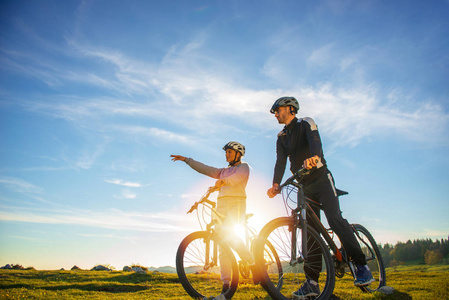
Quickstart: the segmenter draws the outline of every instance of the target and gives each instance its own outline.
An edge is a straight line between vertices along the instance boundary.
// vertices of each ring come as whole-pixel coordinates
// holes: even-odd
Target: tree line
[[[412,263],[425,264],[432,265],[442,263],[449,263],[449,239],[444,239],[432,241],[429,237],[428,239],[409,240],[405,243],[399,242],[395,245],[389,244],[379,245],[379,247],[385,266],[396,266],[401,264]]]

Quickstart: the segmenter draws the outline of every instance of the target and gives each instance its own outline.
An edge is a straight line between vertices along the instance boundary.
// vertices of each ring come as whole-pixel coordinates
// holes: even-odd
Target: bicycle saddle
[[[347,192],[336,188],[336,190],[337,196],[341,196],[346,195],[349,193]]]

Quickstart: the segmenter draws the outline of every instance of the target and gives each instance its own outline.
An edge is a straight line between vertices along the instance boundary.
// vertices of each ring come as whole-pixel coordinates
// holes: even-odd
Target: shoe
[[[365,286],[369,285],[373,282],[375,281],[369,268],[367,265],[357,265],[356,270],[356,278],[354,281],[354,285],[357,286]]]
[[[227,292],[230,287],[230,285],[228,284],[223,284],[223,285],[222,289],[221,294],[225,294]]]
[[[306,297],[314,296],[318,296],[320,294],[320,290],[317,282],[313,281],[314,280],[307,279],[298,290],[292,293],[293,299],[306,299]]]

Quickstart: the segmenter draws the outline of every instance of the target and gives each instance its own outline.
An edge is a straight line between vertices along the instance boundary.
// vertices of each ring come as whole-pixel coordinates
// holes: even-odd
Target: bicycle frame
[[[201,230],[190,233],[180,243],[176,256],[177,273],[183,287],[190,296],[195,299],[202,299],[211,294],[220,293],[228,299],[232,298],[238,287],[240,277],[248,279],[254,274],[254,269],[247,250],[255,250],[255,230],[248,226],[248,218],[252,215],[247,215],[243,224],[245,232],[241,242],[231,235],[230,229],[234,222],[216,209],[216,203],[207,199],[216,188],[209,188],[207,192],[199,201],[194,203],[187,213],[192,213],[195,209]],[[279,260],[273,247],[269,244],[262,249],[280,266]],[[241,255],[241,260],[237,262],[235,254]],[[251,246],[244,249],[247,244]]]
[[[296,180],[300,174],[304,174],[308,170],[301,169],[288,179],[279,188],[281,189],[288,185],[293,185],[298,189],[297,198],[297,207],[291,210],[291,218],[293,218],[299,223],[299,227],[301,228],[302,247],[299,259],[297,256],[296,242],[297,240],[295,227],[291,232],[292,236],[291,259],[290,264],[292,265],[304,262],[307,258],[308,251],[307,248],[307,227],[308,223],[307,216],[311,220],[315,228],[323,237],[337,260],[341,262],[343,261],[343,256],[335,243],[329,234],[328,230],[324,227],[320,220],[312,208],[310,204],[314,204],[320,208],[320,204],[308,198],[304,194],[302,184]]]
[[[369,287],[373,280],[364,285],[357,285],[356,264],[346,253],[343,245],[333,230],[324,226],[320,219],[320,214],[318,210],[323,208],[320,203],[306,197],[303,180],[310,172],[302,168],[294,174],[279,186],[277,192],[282,191],[284,204],[287,211],[287,216],[276,218],[267,223],[260,232],[258,245],[256,253],[256,260],[258,264],[264,263],[264,253],[260,250],[263,243],[274,245],[274,250],[278,255],[282,264],[280,272],[263,269],[263,284],[265,289],[273,299],[291,299],[292,295],[308,296],[312,293],[320,299],[330,299],[335,285],[335,277],[342,278],[347,272],[356,279],[354,284],[364,292],[373,292],[385,285],[385,271],[378,247],[374,239],[367,229],[358,223],[350,225],[359,244],[360,249],[366,260],[366,264],[373,272],[373,278],[380,283],[373,288]],[[348,193],[335,189],[337,197]],[[309,286],[309,280],[315,280],[315,287]],[[279,273],[280,278],[273,277]]]
[[[208,233],[208,237],[205,241],[206,262],[205,260],[204,270],[210,269],[214,267],[218,264],[218,246],[214,242],[213,249],[211,249],[210,242],[210,237],[216,234],[214,227],[217,224],[221,224],[225,217],[224,215],[220,213],[215,209],[216,203],[208,199],[211,193],[215,191],[213,187],[210,187],[207,192],[199,201],[194,203],[188,212],[188,214],[198,209],[198,205],[202,204],[204,206],[210,209],[212,219],[210,223],[206,223],[205,231]],[[251,239],[258,235],[251,229],[248,224],[248,220],[253,214],[246,214],[244,223],[242,224],[245,230],[245,244],[249,249],[251,245]],[[212,250],[212,254],[212,258],[210,255]]]

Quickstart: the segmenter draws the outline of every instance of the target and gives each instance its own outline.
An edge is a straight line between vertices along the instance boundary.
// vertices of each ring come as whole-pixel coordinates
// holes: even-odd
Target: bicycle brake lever
[[[187,214],[191,213],[196,209],[197,209],[198,206],[198,202],[196,202],[190,209],[187,213]]]
[[[300,169],[296,172],[296,174],[294,175],[301,177],[307,175],[311,172],[311,170],[304,168]]]

